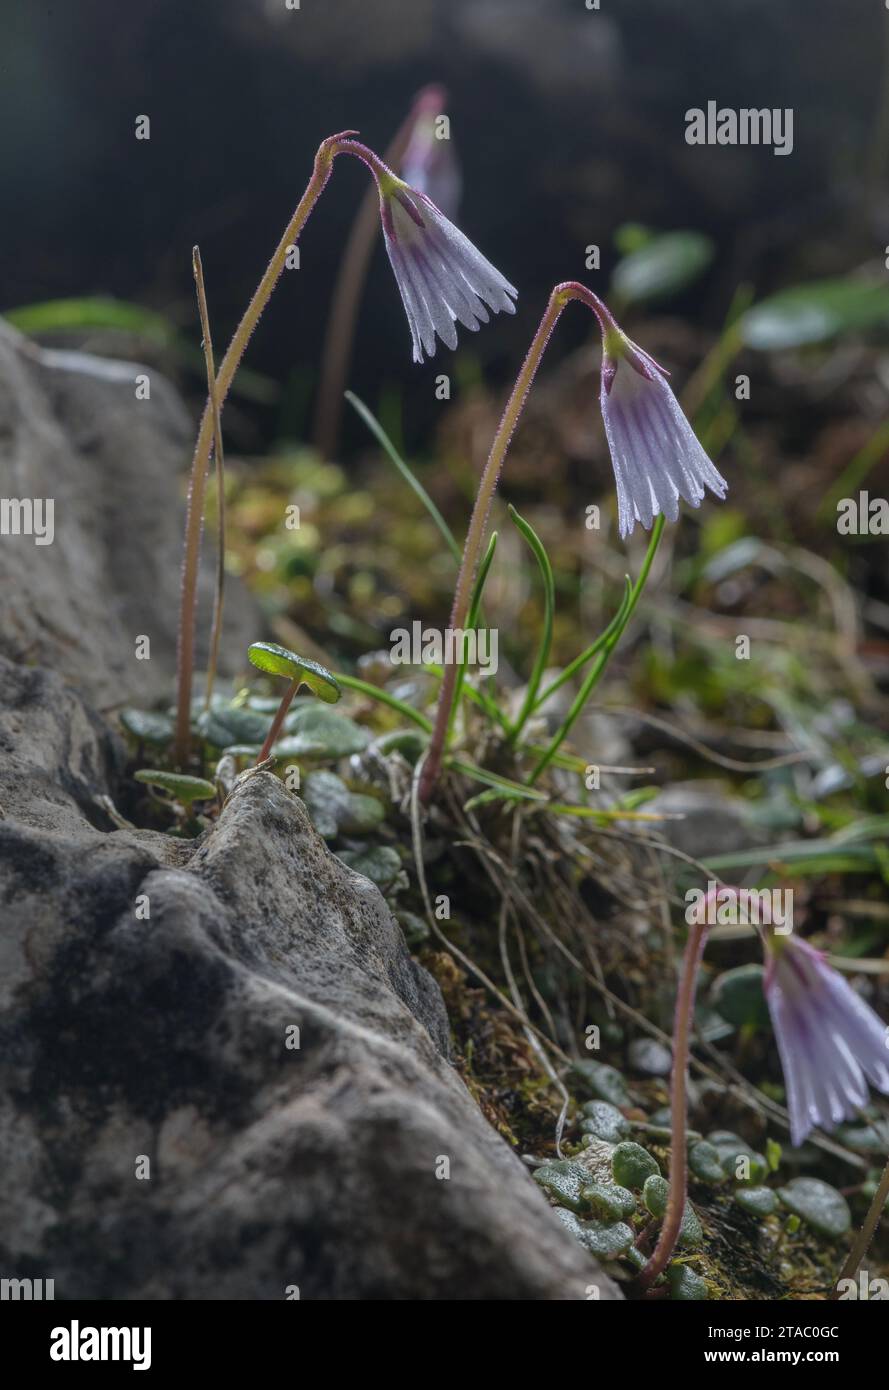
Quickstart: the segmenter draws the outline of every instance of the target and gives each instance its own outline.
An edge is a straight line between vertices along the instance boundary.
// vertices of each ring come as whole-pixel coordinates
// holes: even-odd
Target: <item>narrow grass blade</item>
[[[583,668],[603,647],[618,629],[625,616],[632,594],[631,580],[626,576],[624,593],[618,610],[608,625],[593,643],[569,663],[555,680],[535,700],[532,712],[539,708],[565,683],[579,670]]]
[[[370,410],[353,392],[347,391],[344,396],[362,419],[399,472],[421,501],[438,529],[458,565],[461,558],[461,551],[447,523],[437,507],[415,475],[399,454],[391,440]]]
[[[575,723],[604,671],[612,652],[617,645],[643,591],[664,529],[665,519],[663,515],[659,515],[654,525],[645,558],[638,577],[630,592],[629,601],[624,605],[621,619],[603,646],[594,665],[588,674],[565,719],[550,743],[545,754],[540,758],[529,778],[529,784],[533,784],[548,765]]]
[[[352,676],[337,673],[335,678],[344,688],[351,689],[389,707],[418,726],[427,733],[431,733],[432,722],[418,710],[379,687]]]
[[[535,556],[541,575],[544,592],[544,615],[540,641],[523,703],[509,739],[512,743],[519,736],[534,708],[537,695],[551,649],[555,608],[555,586],[552,568],[546,549],[529,523],[523,519],[511,504],[508,509],[511,518]]]

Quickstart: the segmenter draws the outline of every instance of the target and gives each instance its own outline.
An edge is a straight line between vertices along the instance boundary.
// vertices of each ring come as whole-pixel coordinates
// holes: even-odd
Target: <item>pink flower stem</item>
[[[177,710],[173,751],[176,764],[181,768],[187,763],[190,743],[190,725],[193,673],[197,583],[208,463],[214,436],[214,412],[208,400],[202,416],[193,459],[186,518],[177,655]],[[216,406],[221,410],[248,343],[284,269],[288,254],[295,244],[330,176],[334,158],[342,152],[360,157],[377,177],[388,172],[380,160],[362,144],[350,138],[355,132],[348,131],[324,139],[316,154],[312,175],[222,360],[216,380]]]
[[[615,325],[609,311],[595,295],[578,282],[564,282],[554,288],[507,403],[481,477],[471,516],[456,585],[449,624],[451,630],[461,629],[467,616],[473,587],[482,551],[491,504],[510,443],[553,330],[564,308],[573,299],[580,300],[595,312],[604,329]],[[419,788],[420,801],[427,803],[439,775],[449,727],[458,668],[457,664],[446,664],[442,679],[433,730]]]
[[[673,1253],[681,1228],[687,1200],[687,1084],[689,1051],[698,971],[708,930],[705,924],[690,925],[684,958],[682,976],[676,1003],[673,1043],[673,1065],[671,1081],[671,1143],[669,1189],[666,1211],[655,1250],[639,1276],[637,1286],[643,1291],[647,1291],[667,1265]]]
[[[257,760],[257,765],[267,760],[271,754],[272,747],[276,741],[291,703],[301,683],[301,677],[291,681],[282,698]]]

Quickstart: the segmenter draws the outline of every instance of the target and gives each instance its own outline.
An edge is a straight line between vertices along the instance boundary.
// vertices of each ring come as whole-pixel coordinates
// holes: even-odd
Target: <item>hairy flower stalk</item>
[[[515,310],[510,297],[517,292],[424,195],[417,194],[368,148],[352,138],[355,132],[347,131],[324,140],[316,153],[312,176],[224,356],[216,380],[216,405],[220,411],[250,338],[279,279],[287,259],[330,176],[334,157],[345,152],[361,159],[375,177],[380,197],[380,210],[389,254],[409,320],[417,360],[421,342],[431,356],[436,332],[449,346],[456,346],[455,318],[472,329],[488,319],[482,300],[492,309]],[[201,420],[193,462],[187,510],[177,659],[178,679],[174,756],[180,767],[188,762],[197,582],[207,469],[214,433],[214,412],[208,401]]]
[[[676,1004],[673,1037],[673,1060],[671,1082],[671,1134],[669,1191],[666,1209],[655,1250],[639,1276],[638,1285],[644,1291],[650,1287],[666,1267],[677,1243],[687,1202],[687,1091],[690,1039],[694,1010],[697,977],[707,932],[706,923],[690,924],[683,963],[683,970]]]
[[[208,462],[214,434],[214,412],[208,399],[201,420],[193,461],[187,506],[177,653],[177,709],[173,756],[180,767],[187,763],[190,741],[190,722],[194,651],[197,582]],[[330,175],[333,161],[343,140],[354,132],[345,132],[323,141],[316,154],[312,175],[222,360],[216,380],[216,408],[220,411],[251,336],[284,269],[288,253],[297,240]]]
[[[889,1030],[840,973],[828,964],[824,955],[793,935],[782,936],[772,933],[764,936],[767,958],[764,988],[784,1073],[793,1146],[800,1146],[815,1125],[830,1131],[843,1120],[854,1116],[868,1102],[868,1081],[882,1093],[889,1093]]]
[[[722,499],[727,485],[703,451],[673,395],[662,369],[622,332],[604,302],[579,282],[566,282],[554,288],[505,409],[480,480],[461,561],[449,624],[452,630],[462,628],[468,612],[469,599],[481,554],[489,511],[509,445],[550,336],[564,308],[573,299],[581,301],[597,316],[603,341],[600,399],[617,488],[620,536],[629,535],[638,519],[649,530],[657,516],[676,521],[680,495],[698,507],[707,485]],[[446,665],[420,789],[421,800],[428,801],[439,774],[450,722],[457,669]],[[663,523],[658,524],[628,612],[629,617],[648,576]],[[602,654],[592,678],[598,679],[624,627]],[[556,750],[554,746],[533,772],[536,779]]]

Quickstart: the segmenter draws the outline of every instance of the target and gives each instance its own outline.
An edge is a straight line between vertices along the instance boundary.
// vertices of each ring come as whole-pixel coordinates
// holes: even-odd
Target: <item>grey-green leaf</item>
[[[612,1170],[615,1182],[619,1185],[634,1189],[642,1188],[649,1176],[660,1174],[660,1169],[656,1158],[640,1145],[631,1141],[626,1141],[617,1145],[612,1156]]]
[[[758,1217],[764,1217],[772,1214],[778,1208],[778,1198],[773,1190],[764,1186],[740,1187],[734,1194],[734,1200],[738,1206],[752,1215]]]
[[[399,878],[406,884],[407,880],[403,873],[401,860],[396,850],[389,846],[374,846],[366,849],[354,851],[340,851],[338,857],[352,870],[370,879],[385,893],[399,884]]]
[[[199,715],[197,723],[198,730],[202,738],[215,747],[221,749],[236,745],[262,745],[268,726],[268,719],[253,709],[241,706],[217,706]]]
[[[594,1218],[605,1221],[620,1221],[632,1215],[636,1208],[636,1200],[632,1192],[621,1186],[592,1182],[581,1190],[581,1199],[587,1210]]]
[[[577,1213],[581,1212],[584,1208],[581,1192],[590,1184],[590,1174],[581,1164],[567,1160],[560,1160],[539,1166],[532,1174],[535,1180],[559,1205]]]
[[[337,711],[312,702],[303,704],[286,717],[284,725],[285,734],[274,746],[273,752],[276,756],[337,759],[364,751],[370,740],[370,734],[353,720]]]
[[[305,780],[302,795],[315,828],[325,839],[334,839],[338,833],[361,834],[374,829],[383,821],[385,813],[382,803],[374,797],[354,792],[335,774],[325,771],[311,773]]]
[[[140,742],[164,746],[170,742],[174,733],[174,723],[171,717],[163,713],[132,708],[120,710],[120,722],[128,733]]]
[[[573,1063],[572,1075],[579,1081],[589,1094],[618,1106],[630,1105],[630,1097],[622,1074],[614,1067],[590,1059],[586,1059]]]
[[[709,1298],[709,1290],[706,1281],[687,1266],[683,1264],[673,1264],[667,1271],[667,1282],[670,1289],[671,1299],[677,1301],[701,1301]]]
[[[689,1151],[688,1161],[691,1172],[700,1180],[712,1184],[719,1184],[725,1181],[726,1175],[721,1164],[718,1150],[712,1144],[702,1140],[692,1146]]]
[[[613,1104],[602,1100],[595,1100],[586,1103],[581,1107],[582,1119],[580,1125],[581,1133],[593,1135],[599,1139],[616,1144],[626,1137],[630,1130],[630,1123]]]
[[[797,1177],[778,1190],[778,1197],[790,1211],[805,1221],[814,1229],[825,1236],[836,1239],[846,1234],[851,1227],[851,1213],[847,1202],[840,1192],[820,1179],[809,1177]]]
[[[720,1015],[737,1027],[761,1028],[767,1025],[769,1016],[763,989],[763,967],[758,964],[747,964],[723,972],[714,983],[710,997],[710,1002]]]

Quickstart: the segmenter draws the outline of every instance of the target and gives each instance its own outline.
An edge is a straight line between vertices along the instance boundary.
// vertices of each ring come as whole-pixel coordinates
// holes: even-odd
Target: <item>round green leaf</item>
[[[305,780],[302,796],[316,830],[324,839],[333,839],[339,834],[362,834],[375,828],[385,819],[385,807],[376,797],[354,792],[335,774],[323,770],[310,774]]]
[[[592,1217],[604,1221],[620,1221],[630,1216],[636,1211],[636,1199],[629,1190],[619,1186],[593,1182],[581,1190],[581,1198],[587,1210]]]
[[[778,1208],[778,1199],[773,1190],[765,1186],[753,1186],[737,1190],[734,1195],[734,1201],[744,1210],[756,1217],[764,1217],[772,1214]]]
[[[573,1076],[587,1092],[598,1098],[609,1102],[617,1107],[629,1105],[630,1098],[623,1075],[614,1067],[589,1059],[584,1059],[574,1063],[572,1070]]]
[[[670,1266],[667,1272],[667,1281],[670,1288],[671,1299],[675,1301],[700,1301],[709,1299],[709,1289],[705,1280],[686,1265],[677,1263]]]
[[[768,1024],[768,1009],[763,988],[764,968],[758,964],[747,964],[729,970],[721,974],[713,984],[709,1002],[721,1016],[738,1028],[746,1026],[758,1029]]]
[[[297,680],[307,685],[315,695],[327,703],[335,703],[341,698],[342,690],[333,675],[319,664],[275,643],[258,642],[251,645],[248,650],[248,658],[255,667],[269,674],[284,676],[291,680]]]
[[[783,1204],[795,1215],[804,1220],[814,1229],[827,1237],[838,1239],[849,1231],[851,1224],[851,1213],[846,1199],[833,1187],[819,1179],[808,1177],[798,1177],[779,1189],[777,1194]]]
[[[583,1211],[585,1204],[581,1194],[590,1184],[590,1172],[580,1164],[571,1160],[556,1160],[538,1167],[533,1174],[535,1181],[561,1206],[575,1212]]]
[[[593,1135],[598,1139],[616,1144],[625,1138],[630,1130],[630,1123],[612,1103],[596,1100],[585,1103],[581,1108],[583,1118],[580,1124],[580,1133]]]
[[[156,787],[168,792],[178,800],[187,805],[195,801],[215,799],[217,793],[214,784],[197,777],[161,770],[141,769],[135,773],[135,778],[138,782]]]
[[[262,745],[268,725],[268,720],[258,712],[242,706],[216,706],[198,716],[197,726],[201,737],[217,748],[226,748],[232,745]]]
[[[306,702],[286,717],[284,724],[284,737],[277,742],[273,750],[276,756],[337,759],[364,751],[370,740],[370,733],[344,714],[313,702]]]
[[[630,1141],[624,1141],[616,1146],[612,1155],[612,1169],[614,1180],[618,1185],[632,1189],[642,1188],[649,1177],[660,1173],[659,1165],[655,1157],[640,1145]]]

